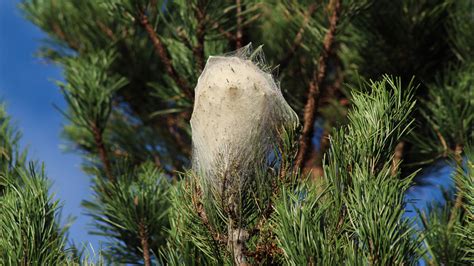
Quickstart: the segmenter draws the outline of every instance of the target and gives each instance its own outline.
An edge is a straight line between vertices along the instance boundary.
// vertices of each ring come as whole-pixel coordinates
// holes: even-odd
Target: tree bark
[[[400,163],[403,157],[404,145],[406,144],[402,141],[400,141],[396,146],[395,148],[394,155],[392,162],[391,171],[391,176],[395,176],[398,174],[399,166]]]
[[[304,165],[312,147],[311,143],[311,139],[313,135],[313,129],[316,115],[318,108],[318,102],[322,86],[327,73],[327,62],[334,45],[334,39],[341,9],[341,4],[340,0],[332,0],[331,5],[333,9],[329,22],[329,28],[324,38],[323,49],[318,61],[318,66],[317,71],[313,76],[313,78],[310,82],[308,92],[307,101],[304,110],[304,123],[302,133],[299,142],[299,148],[295,164],[300,170]]]
[[[148,233],[146,227],[146,226],[143,221],[140,221],[139,226],[139,233],[140,241],[143,252],[143,256],[144,264],[145,266],[149,266],[151,265],[151,261],[149,249],[149,245],[148,241],[149,241],[148,237]]]
[[[93,126],[92,130],[93,132],[95,144],[98,151],[99,157],[104,167],[104,170],[106,175],[109,180],[109,181],[114,182],[116,181],[115,178],[112,173],[111,169],[111,165],[109,160],[108,155],[103,139],[102,133],[97,126]]]
[[[292,46],[291,46],[289,51],[281,61],[280,59],[279,70],[281,71],[287,67],[291,59],[294,55],[301,44],[303,37],[303,35],[312,15],[316,10],[316,3],[312,3],[309,7],[307,11],[304,15],[303,22],[297,33],[294,38]]]
[[[230,218],[229,224],[229,228],[228,245],[233,255],[235,265],[248,265],[247,260],[245,254],[245,245],[249,237],[248,231],[242,228],[234,228],[234,221]]]

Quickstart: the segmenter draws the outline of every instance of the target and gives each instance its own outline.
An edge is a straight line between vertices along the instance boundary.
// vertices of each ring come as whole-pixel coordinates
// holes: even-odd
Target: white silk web
[[[298,123],[298,117],[283,97],[278,84],[273,78],[265,64],[261,47],[253,51],[250,44],[245,47],[225,56],[210,56],[195,88],[195,103],[191,120],[193,151],[193,169],[204,178],[218,191],[228,190],[235,191],[242,188],[255,173],[256,169],[266,162],[274,148],[281,129],[288,126],[293,126]]]

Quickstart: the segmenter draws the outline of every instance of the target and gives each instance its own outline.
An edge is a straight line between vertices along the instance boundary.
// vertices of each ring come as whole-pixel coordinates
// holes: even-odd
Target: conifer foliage
[[[44,169],[33,162],[29,164],[26,160],[26,151],[22,151],[19,146],[20,133],[11,122],[5,110],[3,104],[0,109],[0,123],[1,129],[0,138],[2,145],[0,181],[0,207],[2,211],[0,218],[0,265],[29,265],[41,263],[54,265],[65,264],[69,261],[69,252],[66,246],[66,227],[61,228],[59,224],[60,204],[49,193],[49,184],[44,173]]]
[[[67,242],[67,226],[60,226],[61,204],[51,195],[43,166],[27,160],[26,152],[19,148],[20,135],[1,106],[0,112],[0,265],[80,265],[84,264],[205,265],[417,265],[422,259],[432,265],[471,265],[474,260],[474,162],[472,145],[474,140],[474,4],[468,0],[362,0],[277,1],[273,0],[114,0],[94,1],[22,0],[20,7],[25,17],[49,35],[37,54],[64,69],[64,81],[57,84],[68,106],[60,111],[67,121],[62,134],[68,149],[83,156],[82,168],[91,178],[92,196],[83,200],[83,209],[93,220],[91,234],[103,236],[105,242],[98,258],[92,259]],[[419,222],[405,218],[406,192],[419,180],[418,171],[441,161],[453,164],[453,189],[445,193],[445,204],[433,203],[425,210],[418,210]],[[249,43],[257,44],[255,51]]]

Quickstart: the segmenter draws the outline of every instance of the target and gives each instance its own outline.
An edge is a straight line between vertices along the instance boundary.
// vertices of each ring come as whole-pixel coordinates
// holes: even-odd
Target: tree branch
[[[245,254],[245,249],[246,249],[245,245],[248,239],[249,239],[249,235],[248,231],[243,228],[235,227],[233,219],[229,219],[229,227],[228,238],[229,242],[228,244],[229,248],[233,255],[235,265],[248,265],[247,260]]]
[[[227,38],[229,42],[234,42],[235,40],[235,36],[234,36],[229,32],[222,28],[222,26],[218,23],[220,22],[214,21],[212,25],[213,25],[213,29],[217,29],[221,35],[222,34],[225,38]]]
[[[398,172],[399,168],[399,165],[403,157],[404,145],[405,143],[402,141],[400,141],[396,146],[395,148],[394,155],[392,162],[391,172],[391,176],[396,176]]]
[[[321,92],[321,88],[327,72],[327,62],[334,45],[334,39],[341,9],[341,4],[340,0],[332,0],[331,5],[333,9],[332,14],[329,20],[329,28],[324,38],[323,49],[318,61],[318,65],[317,72],[313,74],[313,79],[310,81],[307,100],[304,110],[304,123],[302,133],[299,142],[299,148],[295,164],[295,166],[301,169],[304,165],[307,157],[311,149],[311,140],[313,133],[313,129],[316,113],[318,109],[317,101]]]
[[[178,86],[182,88],[189,99],[192,100],[194,98],[192,89],[188,85],[186,81],[179,76],[173,65],[169,55],[163,44],[161,40],[150,23],[149,24],[148,18],[142,10],[139,14],[139,19],[140,23],[147,33],[154,46],[155,50],[160,58],[165,67],[167,74],[175,81]]]
[[[227,242],[227,238],[223,235],[216,232],[210,223],[204,207],[203,203],[201,202],[202,192],[199,186],[195,184],[194,188],[194,192],[192,196],[192,202],[194,209],[195,209],[198,216],[202,223],[206,228],[211,235],[213,240],[213,243],[217,251],[217,249],[219,244],[224,244]]]
[[[63,41],[72,49],[78,51],[80,50],[80,46],[75,42],[71,41],[66,35],[62,29],[62,28],[59,23],[57,23],[56,21],[52,23],[52,27],[53,31],[59,39]],[[56,8],[55,1],[51,1],[51,12],[57,12]]]
[[[443,148],[443,157],[446,157],[447,156],[449,152],[449,148],[446,142],[446,141],[439,131],[439,130],[435,129],[437,128],[434,129],[436,134],[440,141]]]
[[[111,182],[115,182],[115,178],[112,173],[111,169],[111,165],[108,156],[106,148],[103,139],[102,133],[99,129],[97,125],[93,125],[92,130],[94,139],[99,155],[100,160],[101,160],[104,167],[104,170],[107,177]]]
[[[204,52],[205,30],[205,15],[199,4],[198,5],[195,9],[195,13],[197,20],[197,25],[196,34],[197,44],[193,49],[193,53],[196,60],[198,71],[202,71],[204,67]]]
[[[148,244],[149,239],[147,229],[145,224],[142,219],[139,224],[139,236],[141,245],[143,252],[143,257],[144,265],[147,266],[151,266],[151,261],[149,249],[149,242]]]
[[[99,20],[96,21],[97,25],[101,31],[109,37],[112,41],[116,41],[117,39],[111,28],[107,26]]]
[[[456,182],[456,196],[454,206],[451,212],[448,224],[448,229],[451,229],[455,222],[456,217],[462,206],[463,197],[462,192],[461,184],[458,182]],[[463,145],[459,144],[456,144],[454,152],[454,156],[456,163],[457,170],[458,169],[462,168],[462,159]]]
[[[80,50],[80,46],[75,42],[74,42],[67,37],[64,33],[61,27],[56,23],[52,23],[53,31],[59,39],[63,41],[72,49],[76,51],[78,51]]]
[[[310,18],[315,11],[317,6],[315,2],[309,6],[309,7],[307,11],[304,15],[303,22],[297,33],[294,38],[292,46],[291,46],[289,51],[286,55],[280,62],[279,69],[280,71],[286,68],[294,55],[297,49],[298,49],[302,42],[304,32],[310,20]]]
[[[187,143],[185,138],[183,138],[183,134],[178,130],[179,128],[179,122],[180,118],[184,120],[188,121],[190,116],[189,116],[188,112],[185,112],[179,115],[182,117],[176,117],[172,115],[170,115],[166,118],[165,122],[172,137],[173,137],[177,147],[187,156],[191,155],[191,149],[189,143]]]

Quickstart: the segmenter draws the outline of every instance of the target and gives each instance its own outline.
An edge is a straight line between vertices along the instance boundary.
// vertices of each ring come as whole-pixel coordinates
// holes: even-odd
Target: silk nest
[[[274,151],[282,131],[287,127],[293,127],[298,124],[298,118],[296,114],[283,97],[279,86],[265,64],[261,48],[254,51],[249,45],[231,54],[223,56],[210,56],[201,75],[198,80],[195,90],[195,102],[191,120],[193,152],[193,170],[206,180],[209,185],[217,191],[229,190],[234,191],[239,191],[252,181],[258,169],[262,169],[271,158],[275,156]]]

